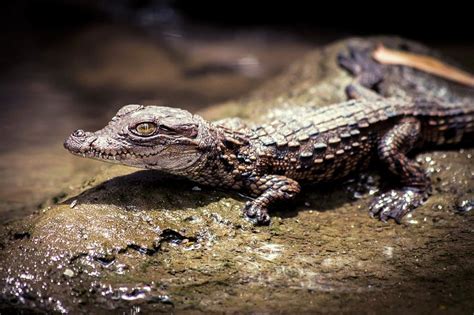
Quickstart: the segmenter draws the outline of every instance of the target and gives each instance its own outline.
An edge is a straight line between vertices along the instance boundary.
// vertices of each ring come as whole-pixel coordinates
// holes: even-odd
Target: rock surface
[[[391,222],[386,224],[367,216],[367,206],[380,181],[376,173],[363,179],[351,179],[341,184],[307,187],[298,200],[277,210],[270,227],[254,227],[242,217],[240,209],[246,199],[236,193],[216,190],[152,171],[142,171],[119,166],[107,167],[70,194],[64,202],[45,208],[38,214],[7,225],[0,233],[0,312],[26,310],[82,313],[151,312],[310,312],[333,313],[349,312],[402,313],[471,313],[474,307],[474,218],[471,210],[474,197],[474,149],[439,151],[420,154],[416,158],[431,172],[435,194],[400,225]],[[244,99],[212,107],[201,114],[208,118],[215,119],[228,116],[259,117],[270,107],[307,103],[324,105],[345,99],[344,88],[351,78],[335,64],[335,56],[343,43],[338,43],[312,53],[290,67],[287,71]]]

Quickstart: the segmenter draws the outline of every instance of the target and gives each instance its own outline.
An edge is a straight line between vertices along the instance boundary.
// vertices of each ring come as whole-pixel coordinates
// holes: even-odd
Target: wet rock
[[[341,189],[340,185],[310,186],[296,202],[275,209],[271,227],[254,227],[242,217],[240,210],[245,201],[238,194],[204,187],[195,188],[195,184],[152,171],[141,171],[119,166],[108,167],[84,183],[81,189],[68,194],[65,200],[28,218],[6,225],[0,233],[0,312],[15,309],[80,313],[155,312],[199,311],[204,312],[364,312],[403,313],[472,312],[474,297],[474,241],[472,212],[464,211],[466,215],[455,215],[455,207],[468,208],[457,200],[472,200],[474,166],[471,159],[473,149],[459,151],[441,151],[419,154],[420,161],[440,180],[434,182],[436,193],[409,218],[400,225],[380,222],[367,216],[367,207],[377,181],[370,177],[348,183],[351,189]],[[310,54],[246,99],[213,107],[203,114],[215,118],[227,116],[258,117],[271,106],[289,106],[300,103],[317,106],[345,99],[344,88],[351,78],[334,63],[334,56],[343,44],[336,44]]]

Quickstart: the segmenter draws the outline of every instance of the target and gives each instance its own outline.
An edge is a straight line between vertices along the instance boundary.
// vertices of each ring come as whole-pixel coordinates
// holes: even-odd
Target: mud
[[[412,313],[471,313],[474,309],[474,218],[469,206],[474,198],[474,149],[420,153],[417,158],[430,172],[434,185],[434,195],[399,226],[393,222],[383,223],[368,216],[367,208],[373,194],[388,182],[376,172],[369,174],[373,180],[352,179],[331,185],[306,187],[299,199],[274,210],[271,227],[254,227],[242,217],[240,210],[246,198],[235,193],[208,188],[152,171],[141,171],[119,166],[104,166],[93,176],[85,176],[74,186],[67,180],[56,185],[67,187],[57,204],[42,207],[39,213],[4,226],[0,239],[0,311],[25,310],[83,313],[152,312],[196,313],[201,312],[294,313],[378,313],[389,314]],[[337,44],[311,53],[246,98],[211,107],[201,112],[205,117],[214,119],[227,116],[258,117],[269,107],[290,106],[294,103],[326,104],[344,99],[343,88],[350,78],[334,64],[334,55],[341,47]]]

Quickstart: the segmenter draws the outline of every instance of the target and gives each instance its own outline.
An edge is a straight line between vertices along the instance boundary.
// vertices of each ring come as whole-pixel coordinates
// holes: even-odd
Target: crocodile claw
[[[243,209],[243,211],[247,218],[248,219],[252,222],[257,225],[269,225],[271,221],[270,217],[268,213],[268,209],[262,207],[252,202],[248,201],[245,205]]]
[[[407,214],[422,204],[426,200],[427,196],[426,194],[416,189],[407,188],[402,190],[391,190],[375,198],[371,204],[370,209],[370,215],[374,217],[378,216],[381,221],[386,222],[391,218],[395,220],[399,224],[401,223],[401,219]]]

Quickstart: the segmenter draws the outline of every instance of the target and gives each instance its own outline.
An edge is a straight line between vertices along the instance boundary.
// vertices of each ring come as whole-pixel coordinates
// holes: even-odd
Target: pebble
[[[74,271],[68,268],[63,272],[63,276],[64,275],[70,278],[74,276]]]
[[[460,200],[462,201],[458,201],[456,205],[456,210],[460,213],[465,213],[471,211],[473,208],[474,210],[474,200]]]

